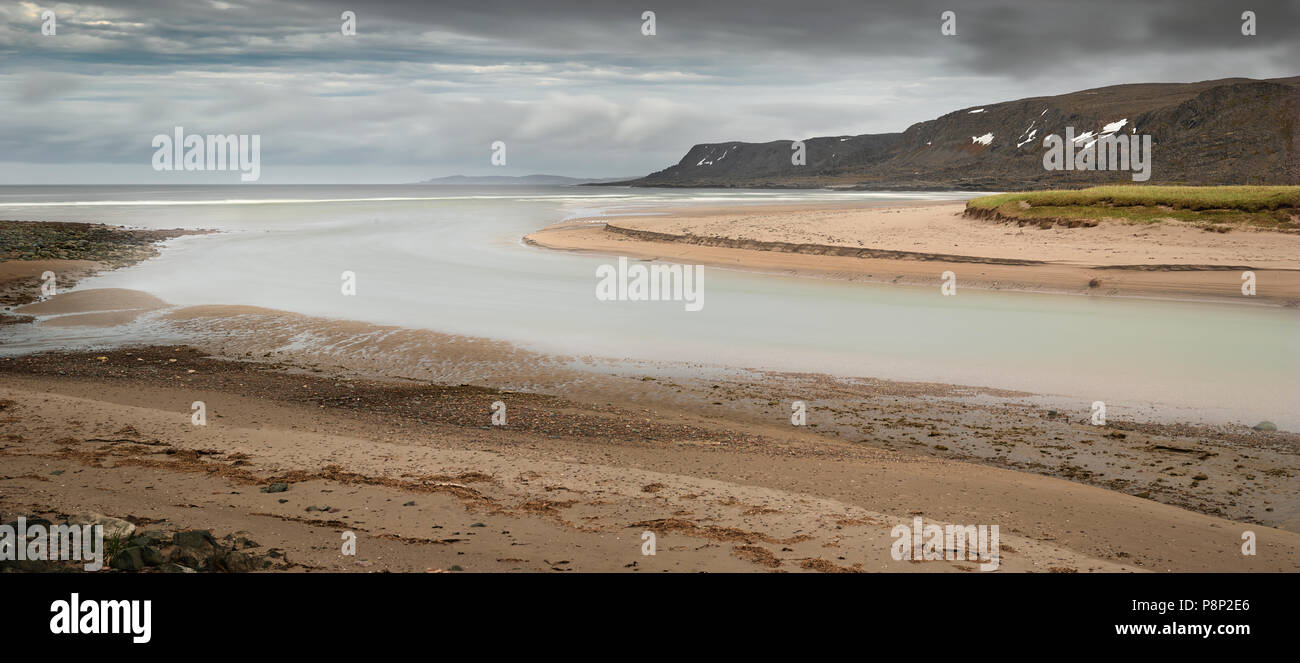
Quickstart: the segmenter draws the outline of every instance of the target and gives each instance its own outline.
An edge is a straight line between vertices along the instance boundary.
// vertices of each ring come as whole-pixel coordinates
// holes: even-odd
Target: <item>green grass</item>
[[[129,546],[129,538],[124,536],[119,533],[105,539],[104,544],[104,563],[106,566],[110,564],[113,557]]]
[[[1300,230],[1300,186],[1120,186],[1094,187],[1076,190],[1056,190],[1000,194],[973,199],[967,207],[979,210],[994,210],[1009,218],[1031,221],[1049,221],[1053,219],[1074,219],[1096,221],[1110,219],[1139,223],[1151,223],[1171,219],[1200,225],[1208,229],[1225,230],[1236,224],[1283,230]]]

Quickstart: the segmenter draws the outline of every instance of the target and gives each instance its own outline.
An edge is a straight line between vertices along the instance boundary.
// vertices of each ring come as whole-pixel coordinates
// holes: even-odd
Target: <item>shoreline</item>
[[[360,571],[463,567],[467,570],[740,571],[973,571],[970,562],[900,563],[889,558],[889,529],[918,515],[935,522],[1001,524],[1004,572],[1300,570],[1300,534],[1258,523],[1244,525],[1199,511],[1212,495],[1243,482],[1224,473],[1235,463],[1273,466],[1265,446],[1199,431],[1113,423],[1101,430],[1064,418],[904,396],[911,385],[877,385],[903,403],[869,405],[868,422],[903,414],[911,419],[862,439],[835,435],[828,427],[797,429],[779,423],[779,413],[749,414],[743,403],[770,397],[768,384],[723,383],[727,408],[673,407],[647,393],[603,400],[357,377],[286,357],[268,363],[217,357],[187,347],[138,347],[98,352],[58,352],[1,360],[0,415],[6,422],[3,511],[93,511],[183,527],[242,532],[287,551],[308,570]],[[1014,456],[1046,458],[1059,447],[1144,465],[1174,461],[1214,476],[1173,505],[1088,475],[1086,459],[1069,457],[1054,477],[1008,463],[1001,467],[975,459],[978,437],[950,429],[939,434],[943,444],[920,444],[908,433],[950,410],[979,429],[1006,419],[1006,433],[1042,426],[1066,442],[1034,442]],[[846,384],[810,378],[813,413],[838,409]],[[367,554],[354,561],[330,552],[341,531],[356,531]],[[1260,555],[1251,559],[1234,550],[1242,526],[1261,531]],[[648,561],[638,553],[642,530],[656,531],[661,553]],[[1277,476],[1266,501],[1284,507],[1292,480]],[[489,425],[493,400],[510,406],[507,426]],[[207,426],[190,426],[192,400],[205,402]],[[1298,435],[1246,435],[1293,449]],[[266,495],[255,488],[281,480],[288,491]],[[1024,444],[997,433],[994,444]],[[675,385],[709,393],[706,385]],[[78,411],[76,423],[60,413]],[[375,557],[382,539],[386,558]]]
[[[40,301],[46,297],[42,289],[45,274],[53,273],[56,292],[72,290],[79,281],[102,272],[136,264],[160,254],[159,244],[181,236],[208,234],[216,231],[201,229],[134,229],[118,225],[78,222],[0,220],[0,325],[30,323],[31,315],[13,314],[14,309]]]
[[[932,522],[999,524],[1003,530],[1003,572],[1294,571],[1300,568],[1300,434],[1225,426],[1140,423],[1113,416],[1106,426],[1089,426],[1086,405],[1058,411],[1027,402],[1031,394],[951,385],[759,371],[697,378],[647,371],[648,362],[610,373],[574,367],[600,359],[539,354],[504,342],[241,306],[173,306],[136,290],[89,290],[67,292],[36,305],[36,328],[59,320],[111,328],[125,320],[98,314],[135,311],[189,339],[184,345],[45,352],[0,358],[0,420],[5,421],[0,506],[5,516],[89,511],[166,526],[237,533],[286,551],[299,571],[658,571],[971,572],[973,562],[899,562],[889,558],[890,529],[919,515]],[[1245,527],[1265,532],[1257,558],[1239,555],[1237,535]],[[361,559],[341,557],[335,542],[343,531],[358,532]],[[808,402],[809,426],[790,426],[790,399]],[[661,553],[649,559],[639,554],[641,531],[656,532]],[[507,403],[509,423],[492,426],[493,402]],[[192,402],[205,402],[207,425],[191,426]],[[287,482],[288,492],[267,494],[256,487]],[[383,340],[354,346],[355,337]]]
[[[1300,257],[1300,236],[1240,231],[1234,247],[1223,248],[1223,237],[1170,224],[1151,225],[1104,224],[1098,228],[1024,229],[1000,223],[957,216],[963,204],[927,202],[919,205],[870,206],[806,204],[667,210],[665,214],[567,219],[524,236],[524,244],[545,249],[705,265],[762,273],[938,288],[943,272],[953,271],[959,286],[985,290],[1196,301],[1300,308]],[[840,225],[826,234],[836,241],[816,241],[810,222],[831,217]],[[1242,271],[1255,272],[1258,294],[1248,297],[1242,295]],[[971,240],[986,251],[966,254],[954,252],[954,240]],[[1289,257],[1280,246],[1252,260],[1248,257],[1274,241],[1297,251]],[[1131,246],[1115,249],[1107,243],[1124,235],[1143,235],[1142,241],[1130,240]],[[1177,262],[1169,258],[1196,251],[1196,261]],[[1171,239],[1183,244],[1166,246]]]
[[[1047,557],[1023,556],[1006,571],[1300,570],[1300,490],[1296,490],[1300,434],[1257,432],[1241,426],[1139,423],[1115,414],[1105,426],[1089,426],[1086,405],[1060,411],[1029,403],[1030,394],[950,385],[767,372],[697,378],[621,370],[617,374],[576,370],[572,358],[540,355],[506,343],[237,306],[195,306],[163,311],[161,319],[183,330],[202,330],[210,340],[185,346],[122,347],[93,351],[56,351],[0,358],[0,413],[10,437],[0,443],[14,485],[39,490],[40,477],[73,461],[108,485],[135,482],[176,486],[169,499],[217,510],[223,531],[250,531],[259,542],[272,537],[278,520],[313,529],[313,541],[352,523],[348,519],[276,508],[267,497],[198,500],[183,476],[208,475],[211,495],[248,493],[238,486],[296,476],[316,500],[357,515],[364,505],[339,496],[349,484],[396,490],[367,508],[366,530],[407,551],[381,568],[418,571],[396,560],[447,555],[479,548],[458,531],[459,546],[420,541],[398,506],[429,491],[410,474],[488,476],[494,486],[530,486],[541,473],[545,492],[499,500],[488,510],[453,493],[436,517],[488,523],[509,504],[520,504],[501,531],[528,532],[536,519],[605,538],[635,524],[673,530],[675,550],[711,551],[717,555],[678,559],[678,570],[963,571],[961,564],[897,567],[885,555],[883,531],[917,513],[946,522],[995,523],[1025,539],[1009,548],[1023,552],[1044,545]],[[1247,527],[1267,527],[1282,547],[1257,560],[1181,543],[1203,552],[1170,554],[1159,528],[1171,526],[1202,541]],[[164,520],[177,527],[204,528],[196,513],[176,512],[151,493],[118,496],[116,508],[51,501],[29,503],[18,510],[79,510]],[[339,559],[270,538],[312,569],[360,570]],[[133,446],[71,444],[69,438],[117,439],[127,429],[157,431]],[[414,458],[401,455],[428,446],[488,451],[472,463],[457,455]],[[707,484],[720,505],[745,505],[731,514],[691,509]],[[385,346],[341,351],[339,339],[385,334]],[[205,401],[211,420],[201,432],[188,425],[192,400]],[[857,523],[866,549],[834,550],[847,542],[840,521]],[[807,399],[810,425],[791,427],[789,399]],[[482,562],[474,570],[565,570],[532,561],[525,568]],[[819,541],[821,555],[807,547],[765,544],[808,535]],[[508,403],[509,425],[491,426],[492,402]],[[819,515],[781,507],[810,501],[832,500]],[[604,553],[569,568],[613,571]],[[203,452],[176,466],[159,464],[185,448]],[[571,480],[599,470],[600,481],[578,487]],[[254,475],[226,475],[248,463],[265,468]],[[643,495],[639,502],[606,499],[616,485],[618,495]],[[304,333],[320,339],[314,348],[292,343]],[[69,407],[84,415],[71,423],[59,414]],[[555,542],[565,529],[535,534]],[[406,460],[375,465],[375,455]],[[538,469],[539,458],[562,465]],[[317,448],[338,435],[348,441]],[[153,442],[182,449],[158,451]]]

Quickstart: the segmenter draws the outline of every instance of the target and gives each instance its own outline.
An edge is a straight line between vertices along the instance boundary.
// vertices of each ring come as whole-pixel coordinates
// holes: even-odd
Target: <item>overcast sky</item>
[[[1237,76],[1264,78],[1300,75],[1300,1],[988,1],[646,0],[464,0],[391,2],[239,1],[40,3],[4,1],[0,6],[0,183],[239,183],[232,173],[154,172],[152,138],[182,125],[187,133],[261,134],[262,183],[413,182],[435,176],[544,173],[600,177],[644,174],[674,164],[694,143],[730,140],[756,141],[895,131],[962,107],[1123,83],[1193,81]],[[1240,15],[1245,8],[1257,12],[1258,36],[1242,37]],[[940,35],[940,14],[956,11],[957,36]],[[356,36],[341,35],[341,13],[349,9],[357,15]],[[491,166],[491,143],[506,142],[507,166]],[[43,36],[41,13],[55,11],[56,35]],[[643,36],[641,15],[655,11],[656,35]]]

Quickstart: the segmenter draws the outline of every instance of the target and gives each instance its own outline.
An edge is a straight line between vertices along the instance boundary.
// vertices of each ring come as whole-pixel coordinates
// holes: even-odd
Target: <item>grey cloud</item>
[[[512,170],[594,175],[643,173],[674,163],[692,143],[891,131],[966,106],[1120,83],[1295,75],[1300,56],[1300,4],[1275,0],[1249,3],[1259,19],[1259,37],[1240,36],[1240,9],[1231,3],[1194,0],[1157,5],[1126,0],[1013,2],[1009,0],[884,2],[639,0],[634,2],[455,0],[357,3],[307,0],[184,3],[108,0],[60,5],[59,35],[43,37],[31,4],[0,5],[0,100],[8,111],[0,132],[0,160],[38,164],[121,163],[134,169],[150,155],[149,137],[178,124],[197,132],[263,134],[265,162],[302,168],[352,164],[409,170],[413,179],[455,172],[486,173],[490,141],[507,140]],[[358,13],[358,37],[339,35],[339,14],[346,8]],[[950,9],[957,13],[958,36],[939,35],[939,14]],[[658,34],[650,39],[639,33],[642,10],[656,11]]]

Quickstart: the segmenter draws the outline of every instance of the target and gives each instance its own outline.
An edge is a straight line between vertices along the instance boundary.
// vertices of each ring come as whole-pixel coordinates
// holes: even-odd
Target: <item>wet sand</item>
[[[972,560],[898,561],[890,556],[891,528],[921,516],[928,523],[1001,527],[1000,572],[1300,571],[1300,435],[1244,427],[1141,424],[1116,412],[1104,426],[1089,425],[1086,402],[1051,410],[1033,403],[1033,395],[997,389],[739,370],[704,377],[668,364],[540,354],[497,341],[238,306],[174,307],[146,293],[114,289],[73,291],[25,308],[35,325],[115,326],[138,318],[187,340],[185,346],[121,348],[0,358],[0,504],[6,522],[19,514],[58,515],[89,511],[172,528],[239,532],[288,554],[294,570],[377,571],[975,571]],[[1241,536],[1247,529],[1259,536],[1258,556],[1241,555]],[[790,425],[794,400],[807,402],[807,426]],[[340,554],[343,533],[357,534],[357,556]],[[657,554],[642,555],[642,532],[656,535]],[[193,402],[204,402],[206,426],[191,423]],[[507,423],[492,424],[497,402],[506,405]],[[290,484],[282,494],[259,491],[273,481]],[[759,251],[768,256],[860,260]]]
[[[496,342],[241,307],[191,307],[162,313],[171,323],[207,332],[200,349],[152,347],[0,359],[4,467],[0,504],[5,513],[94,511],[178,527],[250,532],[259,542],[284,549],[304,570],[631,571],[971,571],[968,561],[897,562],[889,555],[890,529],[919,515],[928,522],[1000,525],[1003,572],[1300,570],[1299,436],[1230,427],[1155,426],[1114,419],[1103,427],[1087,425],[1087,410],[1052,412],[1026,405],[1018,392],[794,374],[738,374],[732,380],[649,377],[649,370],[589,371],[574,367],[596,359],[544,356]],[[797,397],[809,403],[809,426],[789,425],[789,402]],[[337,542],[345,530],[358,534],[358,557],[341,556]],[[1260,536],[1259,556],[1241,556],[1240,537],[1248,529]],[[641,555],[641,532],[657,535],[657,555]],[[192,402],[205,402],[207,426],[191,425]],[[507,404],[507,425],[491,425],[493,402]],[[315,350],[284,342],[307,333],[320,338]],[[286,493],[258,492],[273,480],[291,483]]]
[[[208,234],[210,230],[148,230],[93,223],[0,220],[0,325],[31,322],[30,314],[14,313],[15,308],[41,300],[48,295],[42,288],[48,283],[43,277],[47,272],[52,274],[55,293],[69,292],[80,280],[102,271],[130,265],[158,255],[157,243],[185,235]],[[60,324],[98,324],[109,320],[128,321],[132,315],[102,313],[79,321],[67,320]]]
[[[82,278],[93,274],[107,267],[104,263],[88,260],[8,260],[0,263],[0,319],[18,317],[11,313],[13,308],[35,301],[41,297],[42,275],[49,271],[56,275],[55,284],[58,288],[70,287]]]

